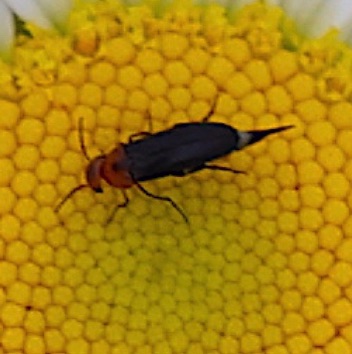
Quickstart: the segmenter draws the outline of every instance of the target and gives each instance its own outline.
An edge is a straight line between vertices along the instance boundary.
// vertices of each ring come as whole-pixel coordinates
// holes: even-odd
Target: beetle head
[[[104,164],[106,157],[105,155],[101,155],[91,160],[86,170],[86,179],[89,186],[94,192],[98,193],[102,193],[104,191],[103,190],[101,186],[101,181],[102,175],[101,173],[103,164]]]

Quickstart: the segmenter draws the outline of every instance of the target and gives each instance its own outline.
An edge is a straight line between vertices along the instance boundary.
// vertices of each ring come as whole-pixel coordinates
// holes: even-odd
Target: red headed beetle
[[[201,122],[176,124],[171,128],[154,134],[145,132],[138,133],[131,136],[127,144],[121,143],[109,153],[100,155],[91,160],[86,151],[82,135],[83,123],[81,118],[79,122],[81,148],[89,164],[86,170],[86,177],[87,183],[78,186],[71,190],[54,210],[58,211],[71,196],[83,188],[88,187],[98,194],[103,192],[101,181],[105,180],[108,184],[122,190],[125,202],[117,205],[109,220],[113,217],[117,209],[128,205],[129,200],[125,190],[135,185],[146,195],[153,198],[169,202],[180,214],[187,223],[188,218],[179,206],[169,197],[155,195],[145,189],[140,183],[146,181],[168,176],[183,176],[204,169],[227,171],[238,174],[243,172],[230,168],[207,163],[227,155],[233,151],[238,150],[257,142],[269,135],[283,131],[293,127],[292,125],[284,126],[263,130],[240,131],[224,123],[208,122],[209,118],[213,115],[213,108]]]

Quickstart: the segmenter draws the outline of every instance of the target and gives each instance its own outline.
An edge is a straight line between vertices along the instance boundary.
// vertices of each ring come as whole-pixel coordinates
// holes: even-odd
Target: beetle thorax
[[[117,188],[127,188],[131,187],[134,183],[133,179],[129,171],[129,166],[127,157],[125,153],[124,147],[121,143],[117,148],[113,149],[110,153],[105,156],[104,162],[102,166],[101,175],[108,184]]]

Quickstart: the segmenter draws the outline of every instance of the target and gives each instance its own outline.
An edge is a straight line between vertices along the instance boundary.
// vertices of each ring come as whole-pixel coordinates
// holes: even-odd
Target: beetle
[[[214,112],[214,106],[201,122],[179,123],[168,129],[156,133],[140,132],[130,136],[128,143],[121,143],[108,153],[99,155],[93,159],[90,159],[86,150],[83,138],[83,118],[79,119],[79,136],[81,150],[89,163],[86,169],[86,183],[73,188],[62,200],[54,210],[59,211],[66,201],[79,190],[88,187],[98,194],[103,192],[101,184],[103,179],[111,186],[122,190],[124,201],[116,206],[108,221],[112,219],[118,208],[125,207],[130,203],[125,190],[135,185],[140,191],[149,197],[170,203],[188,223],[188,218],[181,208],[169,197],[156,195],[145,189],[140,183],[168,176],[181,177],[203,169],[225,171],[237,174],[243,172],[228,167],[209,164],[209,162],[255,143],[272,134],[281,132],[294,127],[290,125],[286,125],[264,130],[258,130],[240,131],[227,124],[208,121]]]

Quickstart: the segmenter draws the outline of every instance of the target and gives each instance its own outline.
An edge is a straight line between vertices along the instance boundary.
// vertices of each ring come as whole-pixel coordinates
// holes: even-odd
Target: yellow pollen
[[[37,354],[54,353],[81,354],[235,354],[349,354],[352,349],[352,162],[352,115],[350,66],[351,50],[330,31],[324,37],[311,40],[298,33],[282,9],[257,1],[243,7],[225,8],[219,4],[195,4],[187,0],[164,3],[144,2],[133,6],[111,0],[96,2],[75,2],[62,34],[45,31],[25,22],[28,33],[20,33],[14,45],[12,62],[1,66],[0,87],[0,352]],[[219,122],[240,130],[266,129],[289,125],[293,127],[215,161],[215,165],[243,171],[237,174],[226,171],[198,171],[183,178],[167,177],[141,183],[148,192],[172,199],[190,220],[187,225],[169,202],[150,198],[135,187],[126,190],[130,202],[123,209],[124,194],[101,180],[102,194],[95,193],[86,183],[87,173],[104,177],[95,164],[87,171],[89,163],[98,156],[105,156],[120,144],[128,144],[130,137],[137,140],[180,123],[199,122],[211,111],[209,122]],[[173,143],[184,155],[182,143],[170,141],[170,146],[163,147],[166,161]],[[128,172],[134,172],[133,161],[128,160]]]

